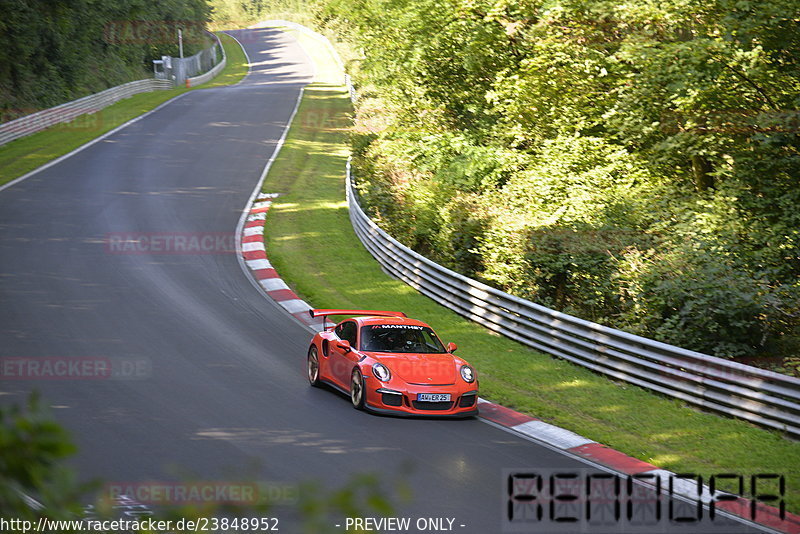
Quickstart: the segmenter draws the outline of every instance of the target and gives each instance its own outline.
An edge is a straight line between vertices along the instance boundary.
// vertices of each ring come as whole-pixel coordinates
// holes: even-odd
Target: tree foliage
[[[86,489],[77,483],[72,472],[63,465],[63,460],[75,452],[75,448],[64,429],[54,422],[38,397],[34,394],[23,408],[17,405],[0,406],[0,516],[6,518],[16,518],[27,520],[37,517],[37,510],[31,506],[27,499],[33,495],[52,518],[65,519],[81,510],[77,501],[80,492]]]
[[[164,55],[178,56],[177,29],[183,27],[185,55],[192,54],[207,44],[202,34],[210,11],[205,0],[170,0],[157,2],[153,0],[0,0],[0,86],[0,111],[5,119],[55,105],[126,82],[152,76],[152,60]]]
[[[785,354],[797,347],[800,318],[800,61],[800,4],[792,0],[688,0],[608,2],[604,0],[363,0],[317,0],[316,15],[319,26],[339,29],[364,56],[350,65],[362,93],[354,142],[355,167],[368,210],[399,239],[445,265],[519,295],[592,320],[725,357]]]
[[[103,483],[99,480],[87,483],[78,482],[75,471],[65,463],[76,451],[68,432],[53,419],[38,395],[33,393],[24,406],[13,404],[0,405],[0,518],[5,520],[30,521],[34,526],[41,517],[53,520],[105,520],[109,519],[171,521],[175,524],[182,521],[216,517],[239,518],[269,517],[273,505],[265,494],[246,504],[209,501],[204,503],[142,505],[129,496],[118,496],[101,490]],[[396,512],[396,507],[411,500],[411,491],[406,479],[411,472],[410,467],[404,465],[395,473],[353,473],[339,487],[331,487],[312,479],[298,484],[295,507],[302,521],[302,532],[317,534],[340,531],[332,525],[343,517],[362,517],[374,514],[390,516]],[[76,532],[85,530],[74,525],[62,532]],[[174,483],[194,484],[192,479]],[[245,483],[255,486],[260,481],[252,480]]]

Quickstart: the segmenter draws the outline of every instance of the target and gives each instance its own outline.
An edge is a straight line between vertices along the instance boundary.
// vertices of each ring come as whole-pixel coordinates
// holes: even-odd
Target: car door
[[[335,341],[330,346],[330,370],[332,377],[337,384],[348,390],[350,386],[350,376],[354,365],[359,359],[355,351],[357,347],[357,325],[355,321],[349,320],[341,323],[333,330],[339,340],[349,341],[352,350],[348,351],[342,350]]]

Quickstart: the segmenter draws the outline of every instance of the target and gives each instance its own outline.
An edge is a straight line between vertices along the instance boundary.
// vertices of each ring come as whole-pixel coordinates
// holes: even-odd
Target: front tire
[[[359,369],[355,368],[352,373],[351,377],[350,392],[351,401],[354,408],[358,410],[363,410],[364,408],[365,390],[363,377]]]
[[[309,350],[307,360],[307,377],[311,386],[316,387],[320,386],[319,373],[320,367],[317,347],[313,344]]]

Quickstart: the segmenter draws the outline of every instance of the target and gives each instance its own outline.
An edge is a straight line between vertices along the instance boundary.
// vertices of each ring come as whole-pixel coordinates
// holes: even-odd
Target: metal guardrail
[[[193,87],[208,82],[219,74],[225,67],[227,63],[227,57],[224,49],[218,36],[212,33],[211,36],[213,36],[216,42],[209,50],[210,50],[209,54],[213,53],[214,61],[216,58],[216,50],[220,50],[222,54],[222,58],[218,63],[203,74],[197,75],[186,79],[186,87]],[[201,54],[197,54],[198,57]]]
[[[0,145],[37,132],[58,124],[72,121],[81,115],[96,112],[116,102],[140,93],[174,88],[172,82],[164,80],[145,79],[127,83],[63,104],[18,118],[0,125]]]
[[[800,379],[680,348],[610,328],[555,311],[501,291],[442,267],[398,242],[369,219],[360,206],[353,185],[348,160],[346,189],[351,222],[359,238],[384,269],[440,304],[494,331],[528,346],[614,378],[681,400],[704,409],[743,419],[764,427],[776,429],[796,438],[800,436]]]
[[[0,146],[9,142],[37,132],[58,124],[70,122],[82,115],[94,113],[121,100],[140,93],[172,89],[176,84],[170,79],[145,79],[127,83],[50,108],[27,115],[0,125]],[[179,84],[193,87],[206,82],[213,78],[225,67],[227,59],[224,48],[216,35],[210,34],[216,41],[212,46],[188,58],[171,58],[176,62],[184,61],[183,72],[194,74],[207,67],[208,71],[200,75],[181,79]],[[222,60],[215,65],[217,49],[222,51]]]
[[[224,50],[218,37],[211,32],[207,32],[215,41],[210,47],[206,48],[191,56],[184,58],[171,58],[172,70],[172,78],[174,79],[176,86],[186,85],[188,87],[195,86],[210,80],[212,76],[206,76],[212,71],[220,72],[217,67],[226,60],[223,50],[223,59],[217,63],[217,51],[221,49]],[[195,81],[199,78],[204,81]]]

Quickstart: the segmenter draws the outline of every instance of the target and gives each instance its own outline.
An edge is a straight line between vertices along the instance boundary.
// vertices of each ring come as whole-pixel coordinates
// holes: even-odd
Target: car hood
[[[393,374],[408,383],[416,384],[447,385],[455,383],[457,376],[457,369],[456,358],[450,354],[427,354],[405,353],[399,354],[371,353],[374,359],[379,361],[388,367]]]

